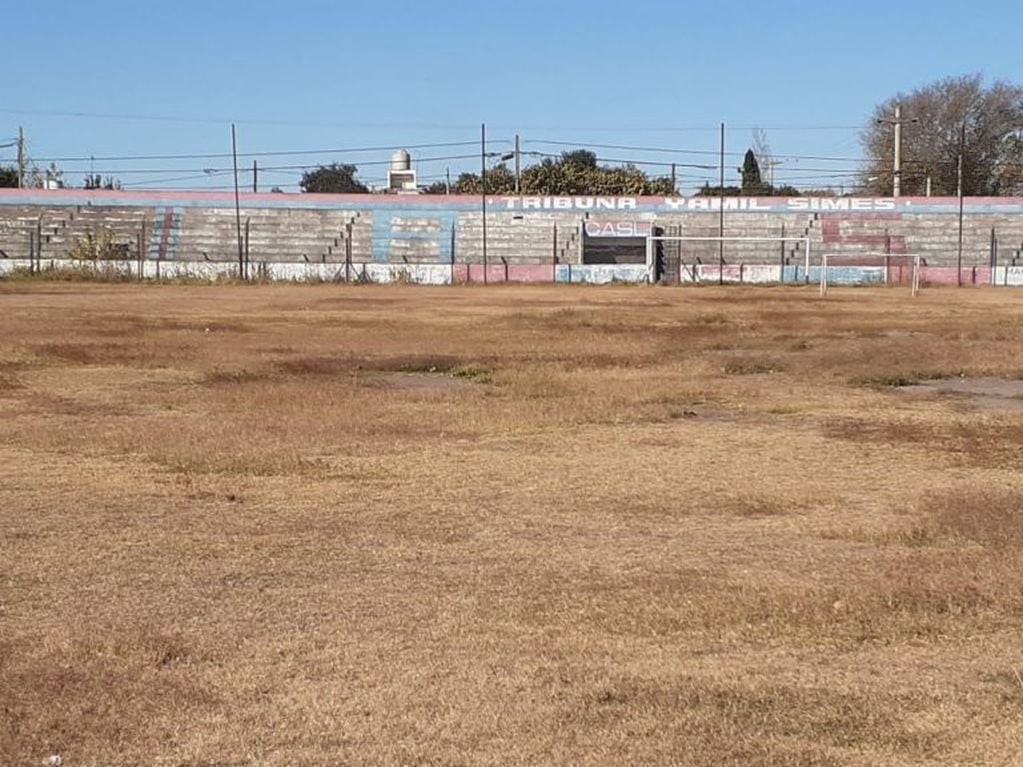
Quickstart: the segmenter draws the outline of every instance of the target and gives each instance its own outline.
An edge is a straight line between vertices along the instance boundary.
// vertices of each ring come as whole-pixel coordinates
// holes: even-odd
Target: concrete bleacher
[[[532,266],[551,265],[555,263],[581,263],[581,236],[578,216],[552,214],[528,216],[499,213],[487,215],[487,259],[489,263],[507,263],[511,265]],[[483,263],[483,227],[481,214],[463,214],[458,217],[455,242],[457,260],[466,263]]]
[[[60,236],[66,226],[71,210],[63,207],[46,207],[18,205],[0,207],[0,258],[17,259],[27,259],[30,255],[30,249],[38,249],[39,245],[33,244],[37,237],[45,251],[50,241]]]
[[[79,206],[68,211],[65,226],[45,243],[43,254],[49,257],[57,257],[59,253],[70,256],[76,245],[87,240],[88,236],[99,237],[107,235],[112,257],[135,258],[139,256],[140,241],[144,252],[146,248],[144,237],[151,231],[154,213],[152,208],[106,207]]]
[[[919,256],[930,266],[956,266],[959,255],[959,238],[958,221],[955,216],[936,216],[909,214],[896,215],[860,216],[827,214],[813,224],[814,237],[829,254],[845,256],[885,254]],[[977,214],[964,219],[962,256],[964,265],[977,266],[989,264],[991,255],[991,232],[1005,226],[1005,218],[987,214]],[[1010,223],[1010,230],[1016,228]],[[1011,231],[1004,232],[1011,237]]]
[[[241,224],[243,244],[247,242],[248,259],[252,262],[343,263],[348,257],[354,262],[368,261],[372,258],[371,223],[360,211],[332,211],[297,209],[248,209],[241,210]],[[187,208],[181,216],[180,228],[172,248],[166,249],[165,257],[173,260],[227,262],[236,262],[238,258],[238,221],[235,210],[227,208]],[[351,241],[351,253],[347,250],[346,239]]]
[[[751,264],[787,265],[804,263],[805,257],[805,239],[810,238],[812,250],[819,241],[812,229],[810,215],[797,213],[777,214],[745,212],[738,214],[725,214],[724,234],[725,238],[749,238],[727,240],[722,243],[715,240],[668,241],[663,244],[663,252],[669,260],[683,264],[718,264],[722,258],[728,265]],[[657,226],[665,236],[704,237],[718,238],[722,232],[718,213],[690,213],[657,218]],[[773,239],[784,237],[788,240]]]
[[[240,222],[249,263],[282,278],[367,279],[437,282],[481,279],[588,281],[646,280],[645,234],[714,238],[720,234],[720,215],[704,201],[623,198],[627,205],[606,197],[599,206],[586,198],[497,198],[488,206],[486,264],[484,271],[483,220],[478,198],[377,195],[339,197],[243,195]],[[745,281],[807,280],[806,243],[810,246],[810,267],[815,269],[825,254],[837,267],[869,269],[872,281],[879,266],[906,266],[918,255],[934,277],[960,279],[957,205],[952,198],[930,202],[920,199],[904,203],[864,200],[858,207],[846,200],[811,200],[819,209],[781,199],[724,211],[724,236],[731,238],[787,238],[784,242],[743,240],[664,242],[657,246],[658,278],[670,282],[701,274]],[[204,193],[85,192],[81,190],[0,192],[0,260],[8,271],[30,255],[57,263],[70,257],[78,241],[106,232],[111,243],[111,259],[138,259],[183,272],[228,274],[238,263],[238,221],[232,196]],[[1023,269],[1023,200],[981,201],[967,204],[962,237],[962,262],[971,282],[997,281],[990,267],[994,250],[1007,285],[1006,267]]]

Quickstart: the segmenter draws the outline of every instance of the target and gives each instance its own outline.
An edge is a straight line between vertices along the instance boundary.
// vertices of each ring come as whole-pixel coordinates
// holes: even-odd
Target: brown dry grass
[[[0,283],[0,687],[0,765],[38,765],[58,753],[65,765],[624,764],[746,765],[1009,764],[1023,763],[1023,558],[1023,413],[971,408],[967,397],[905,396],[892,385],[944,375],[1020,377],[1023,309],[1014,292],[933,290],[912,302],[899,290],[837,290],[826,302],[801,289],[479,288],[91,285]]]

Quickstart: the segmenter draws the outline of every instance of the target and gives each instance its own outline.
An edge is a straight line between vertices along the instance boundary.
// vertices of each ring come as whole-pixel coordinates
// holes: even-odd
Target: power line
[[[506,125],[500,124],[493,127],[500,130],[572,131],[585,131],[593,133],[716,133],[720,130],[718,125],[712,126],[615,126],[587,124],[583,125],[548,125],[528,124]],[[850,131],[861,131],[864,125],[782,125],[774,126],[759,124],[755,125],[729,125],[729,131],[747,131],[757,129],[774,132]]]
[[[294,156],[324,154],[334,154],[411,149],[441,148],[479,145],[477,141],[460,141],[405,145],[399,145],[299,150],[248,152],[239,152],[238,157]],[[220,153],[141,155],[124,155],[64,157],[45,157],[37,158],[37,162],[86,162],[101,161],[105,162],[118,161],[154,161],[188,159],[223,159],[232,158],[232,153]],[[498,143],[510,143],[507,139]]]
[[[201,173],[207,175],[213,175],[232,171],[229,167],[210,167],[208,168],[140,168],[119,169],[101,168],[92,170],[92,174],[107,175],[155,174],[166,173]],[[284,165],[260,167],[258,171],[305,171],[323,166],[316,164],[302,164],[300,165]],[[442,156],[417,158],[414,162],[421,163],[436,162],[477,158],[477,154],[459,154]],[[357,163],[361,167],[390,165],[391,160],[371,160]],[[81,169],[65,169],[63,171],[72,173],[85,172]],[[240,172],[250,173],[252,169],[240,169]]]
[[[172,183],[182,181],[209,178],[207,174],[182,176],[166,179],[160,179],[122,183],[121,186],[123,187],[142,186],[150,184]],[[233,189],[233,185],[229,188]]]
[[[690,168],[705,170],[715,170],[719,167],[716,165],[709,165],[685,163],[677,163],[657,161],[647,161],[631,159],[596,157],[595,162],[614,163],[636,165],[656,166],[669,168],[673,166],[677,167]],[[562,155],[539,152],[529,152],[522,154],[545,158],[560,158]]]
[[[325,121],[307,121],[255,118],[192,117],[177,115],[162,115],[131,113],[113,113],[61,110],[30,110],[2,108],[0,114],[54,117],[67,117],[114,120],[227,125],[232,124],[293,126],[302,127],[360,128],[374,129],[413,128],[420,130],[470,130],[470,124],[451,124]]]
[[[720,151],[661,147],[653,147],[619,144],[581,143],[541,139],[524,140],[524,143],[546,144],[584,149],[589,148],[614,149],[659,153],[705,155],[716,157],[720,155]],[[862,158],[840,157],[812,155],[772,154],[772,158],[797,160],[804,159],[838,162],[862,162]],[[746,152],[726,152],[726,156],[743,157]]]
[[[701,150],[693,150],[676,148],[650,147],[616,144],[586,143],[571,142],[541,139],[526,139],[522,143],[531,144],[545,144],[570,147],[578,149],[596,148],[605,149],[613,149],[631,151],[641,151],[659,153],[688,154],[718,156],[719,151]],[[740,153],[725,153],[738,156]]]
[[[54,117],[67,117],[112,120],[228,125],[232,122],[237,124],[345,128],[412,128],[420,130],[466,130],[471,128],[471,123],[441,123],[373,122],[318,120],[292,120],[234,116],[228,117],[167,115],[136,113],[111,113],[76,110],[49,110],[2,108],[0,114]],[[610,132],[716,132],[719,128],[703,125],[638,126],[632,125],[507,125],[493,125],[499,130],[540,130]],[[731,125],[732,131],[760,129],[775,132],[845,131],[862,129],[864,125],[815,125],[811,124],[779,125],[757,125]]]

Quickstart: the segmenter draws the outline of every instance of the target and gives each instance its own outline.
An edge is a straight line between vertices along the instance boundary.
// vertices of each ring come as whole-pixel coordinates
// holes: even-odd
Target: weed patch
[[[785,365],[778,359],[754,357],[741,357],[727,361],[723,368],[724,373],[731,375],[757,375],[778,373],[784,371]]]

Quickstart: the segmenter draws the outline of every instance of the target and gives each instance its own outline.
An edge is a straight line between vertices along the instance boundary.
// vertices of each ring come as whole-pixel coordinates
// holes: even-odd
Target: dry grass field
[[[819,301],[812,288],[205,286],[0,283],[0,764],[87,766],[421,765],[1019,765],[1023,753],[1023,293],[1007,290],[928,290],[912,301],[906,289],[845,289]]]

